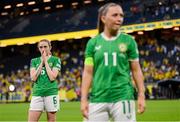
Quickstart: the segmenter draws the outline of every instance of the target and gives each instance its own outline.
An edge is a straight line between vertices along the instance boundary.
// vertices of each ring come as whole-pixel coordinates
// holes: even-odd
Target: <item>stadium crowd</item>
[[[96,28],[97,10],[101,4],[90,5],[78,8],[64,9],[51,13],[46,12],[38,14],[34,14],[26,16],[16,16],[12,14],[10,17],[1,17],[0,26],[0,33],[1,31],[0,39],[37,35],[55,33],[74,31],[93,29]],[[164,96],[167,97],[167,91],[164,92],[156,85],[158,81],[172,79],[180,79],[179,73],[180,65],[180,46],[179,48],[180,39],[179,35],[174,36],[170,30],[170,33],[164,34],[145,34],[143,35],[133,34],[137,42],[139,47],[140,61],[145,79],[146,88],[146,96],[149,98],[155,98]],[[30,45],[22,45],[24,46],[4,47],[6,48],[4,52],[0,48],[0,102],[8,100],[13,101],[29,101],[31,92],[32,84],[29,75],[29,69],[30,59],[37,56],[38,52],[34,53],[34,47]],[[56,41],[52,43],[54,48],[53,51],[54,55],[60,57],[62,62],[62,66],[61,73],[58,77],[60,99],[65,101],[74,100],[80,100],[80,94],[81,78],[83,66],[84,52],[85,46],[89,38],[84,38],[82,39],[71,40],[61,41],[63,42]],[[138,0],[118,0],[122,5],[125,15],[124,25],[164,20],[175,19],[180,17],[180,0],[150,0],[152,1]],[[163,35],[172,35],[170,39]],[[37,24],[37,20],[42,23]],[[18,15],[18,11],[14,14]],[[3,54],[7,53],[7,55]]]
[[[91,4],[86,6],[73,8],[64,9],[57,11],[58,10],[51,12],[43,12],[39,14],[34,13],[26,16],[27,15],[21,16],[20,14],[20,10],[18,11],[19,8],[15,8],[16,12],[13,13],[6,17],[1,17],[0,26],[0,33],[1,31],[0,39],[19,37],[28,36],[40,35],[47,34],[51,34],[63,32],[69,32],[82,30],[95,29],[96,27],[97,14],[98,8],[103,4],[99,3],[93,3]],[[175,19],[179,18],[180,14],[180,4],[179,0],[152,0],[148,1],[142,0],[115,0],[122,5],[124,12],[125,16],[124,25],[144,23],[145,22],[150,22],[164,20]],[[40,23],[36,24],[38,23],[36,22],[42,22]]]
[[[154,36],[149,36],[149,34],[139,35],[133,35],[136,39],[138,44],[140,57],[140,61],[145,79],[146,89],[146,94],[147,98],[154,98],[167,97],[166,91],[162,92],[164,91],[158,89],[157,85],[156,85],[158,81],[163,80],[175,78],[173,79],[179,79],[179,72],[180,66],[179,62],[180,48],[178,45],[180,39],[178,36],[170,39],[172,40],[159,39]],[[89,38],[84,38],[86,39],[72,40],[61,42],[53,42],[54,47],[53,52],[54,55],[60,57],[62,62],[62,68],[61,73],[58,77],[60,99],[65,101],[76,100],[80,100],[80,94],[81,78],[83,66],[84,52],[85,45],[88,39]],[[15,69],[12,70],[8,73],[4,74],[0,74],[0,100],[3,101],[7,100],[12,101],[18,101],[16,100],[26,101],[26,102],[30,100],[30,96],[32,83],[29,76],[29,64],[25,64],[24,68],[19,70]],[[9,66],[4,66],[5,69]],[[12,60],[16,60],[13,57]]]

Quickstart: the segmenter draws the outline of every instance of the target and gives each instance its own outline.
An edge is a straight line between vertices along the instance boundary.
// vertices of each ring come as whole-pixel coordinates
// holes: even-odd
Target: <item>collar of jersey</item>
[[[48,57],[48,61],[50,59],[52,55],[49,55]]]
[[[115,36],[110,38],[105,35],[103,31],[101,34],[101,36],[107,41],[113,41],[117,39],[121,33],[120,32]]]
[[[52,55],[49,55],[47,60],[49,60],[50,59]],[[41,58],[41,57],[40,56],[40,58]]]

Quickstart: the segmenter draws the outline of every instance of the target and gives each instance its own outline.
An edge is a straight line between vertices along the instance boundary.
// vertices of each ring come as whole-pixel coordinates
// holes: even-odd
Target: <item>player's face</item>
[[[41,56],[43,52],[47,52],[45,53],[48,55],[50,51],[50,48],[47,42],[43,41],[41,42],[39,42],[38,47],[41,54]]]
[[[102,21],[103,21],[105,25],[105,29],[106,28],[111,31],[111,30],[116,31],[118,31],[123,22],[124,16],[124,14],[122,8],[119,6],[113,6],[109,8],[108,9],[108,10],[105,16],[102,16]]]

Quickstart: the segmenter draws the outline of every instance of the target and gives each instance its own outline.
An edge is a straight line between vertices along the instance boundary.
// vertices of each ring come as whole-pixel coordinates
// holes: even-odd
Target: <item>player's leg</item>
[[[43,110],[44,110],[44,104],[43,99],[44,98],[40,97],[33,96],[31,100],[29,112],[28,118],[28,122],[37,122],[39,119]]]
[[[47,118],[48,122],[55,122],[56,120],[56,112],[47,112]]]
[[[88,120],[86,119],[83,121],[90,122],[108,122],[109,118],[109,114],[107,110],[107,103],[90,103],[89,106]]]
[[[56,113],[59,109],[59,95],[53,95],[45,97],[44,101],[45,99],[44,103],[45,101],[45,109],[47,112],[47,118],[49,122],[53,122],[56,121]]]
[[[123,100],[125,101],[120,101],[116,103],[112,103],[109,107],[110,107],[110,114],[112,115],[112,119],[116,122],[136,122],[135,107],[135,102],[132,100]]]
[[[38,122],[39,118],[40,118],[42,111],[36,111],[30,110],[29,113],[28,118],[28,122]]]

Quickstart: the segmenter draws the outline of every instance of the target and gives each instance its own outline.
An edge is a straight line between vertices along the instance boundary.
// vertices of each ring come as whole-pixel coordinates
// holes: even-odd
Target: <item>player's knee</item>
[[[56,112],[51,112],[49,113],[48,114],[48,119],[47,117],[48,121],[49,122],[55,122],[56,120],[56,114],[55,116]]]
[[[54,117],[48,117],[48,122],[55,122],[56,120],[56,118]]]

